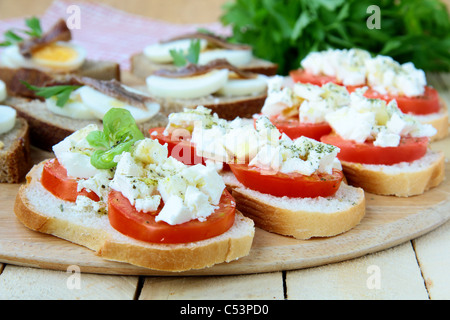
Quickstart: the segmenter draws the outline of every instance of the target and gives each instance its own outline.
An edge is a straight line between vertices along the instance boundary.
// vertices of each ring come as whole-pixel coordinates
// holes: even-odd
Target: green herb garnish
[[[47,99],[53,97],[57,99],[56,105],[59,107],[63,107],[69,99],[72,92],[82,86],[70,85],[60,85],[45,87],[39,87],[31,85],[25,81],[21,81],[29,90],[35,91],[36,95]]]
[[[311,51],[320,51],[332,48],[342,49],[357,48],[365,49],[373,54],[381,54],[390,56],[400,63],[413,62],[416,67],[428,71],[450,71],[450,22],[448,10],[443,2],[438,0],[388,0],[382,1],[360,0],[234,0],[225,5],[221,21],[224,25],[232,27],[232,36],[230,41],[252,45],[254,55],[279,64],[279,74],[287,75],[291,70],[299,69],[301,60]],[[372,14],[367,12],[369,7],[375,4],[380,8],[380,29],[368,28],[367,21]]]
[[[196,64],[198,63],[200,51],[200,40],[198,39],[195,39],[191,40],[190,45],[188,51],[186,55],[184,54],[183,50],[177,50],[173,49],[169,51],[173,59],[174,65],[180,67],[184,66],[189,63]]]
[[[138,141],[144,139],[144,135],[139,129],[134,119],[128,110],[120,108],[111,108],[105,115],[103,119],[103,131],[93,131],[86,138],[89,144],[97,150],[91,155],[91,164],[98,169],[109,169],[113,168],[118,164],[114,161],[114,157],[130,150],[133,145]]]
[[[24,41],[23,37],[17,34],[16,32],[21,32],[32,37],[38,38],[42,37],[43,32],[41,27],[40,20],[36,17],[32,17],[25,20],[25,24],[30,29],[26,30],[17,30],[11,29],[5,32],[4,35],[5,41],[0,44],[3,47],[12,45]]]

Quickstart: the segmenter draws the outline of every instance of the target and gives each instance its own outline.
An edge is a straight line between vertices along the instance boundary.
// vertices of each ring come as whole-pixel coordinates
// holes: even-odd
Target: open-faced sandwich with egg
[[[17,116],[16,110],[8,106],[0,105],[0,183],[17,183],[21,182],[31,167],[31,161],[29,145],[30,145],[29,136],[29,127],[26,120]],[[6,87],[3,81],[0,80],[0,103],[6,99]]]
[[[105,114],[103,132],[95,125],[89,125],[75,132],[54,147],[55,158],[46,160],[34,167],[27,176],[27,183],[20,188],[15,205],[15,214],[24,225],[39,232],[48,233],[94,250],[101,258],[129,263],[148,268],[166,271],[181,271],[204,268],[219,263],[233,261],[249,254],[254,234],[254,224],[237,210],[233,197],[226,189],[222,179],[212,168],[201,165],[187,166],[168,155],[167,148],[152,139],[145,138],[135,123],[129,111],[122,109],[112,109]]]
[[[431,137],[432,141],[444,138],[448,135],[448,112],[447,107],[436,90],[427,84],[426,76],[424,71],[416,68],[412,63],[401,64],[387,56],[379,55],[372,57],[369,52],[361,49],[330,49],[322,52],[311,52],[302,60],[300,69],[291,71],[290,75],[294,82],[310,83],[320,85],[331,82],[346,86],[351,92],[360,87],[365,86],[369,88],[364,94],[368,98],[382,99],[388,102],[395,99],[400,109],[403,113],[415,115],[420,122],[430,124],[437,129],[435,136]]]
[[[274,76],[268,80],[268,95],[260,114],[267,116],[280,132],[284,133],[292,139],[304,136],[317,140],[331,132],[331,128],[325,119],[325,115],[344,106],[348,105],[350,95],[345,87],[329,82],[321,86],[314,85],[309,83],[294,83],[292,87],[284,85],[284,78],[280,76]]]
[[[170,115],[167,128],[152,129],[150,136],[171,146],[172,155],[183,161],[204,161],[208,167],[217,169],[228,188],[236,199],[237,208],[253,220],[258,227],[271,232],[300,239],[331,236],[345,232],[357,225],[365,214],[365,200],[363,190],[348,185],[342,182],[344,177],[337,155],[339,148],[305,137],[291,139],[276,128],[266,116],[259,116],[254,127],[253,120],[237,118],[231,121],[225,121],[201,106],[194,110],[186,110],[182,113]],[[178,137],[183,137],[182,142],[177,144]],[[180,156],[180,149],[185,151]],[[194,152],[197,158],[191,157]]]
[[[444,178],[444,154],[439,151],[432,151],[429,147],[429,137],[436,135],[436,129],[429,124],[423,124],[410,114],[405,114],[397,107],[396,100],[391,100],[388,104],[385,100],[365,98],[364,91],[368,88],[359,88],[350,94],[350,105],[326,115],[326,119],[334,131],[330,134],[322,137],[321,141],[338,147],[340,151],[337,156],[341,161],[344,172],[349,184],[361,187],[368,192],[383,195],[391,195],[404,197],[422,194],[427,190],[440,184]]]
[[[143,52],[136,54],[131,57],[131,70],[133,74],[141,78],[146,78],[155,72],[161,69],[176,69],[179,65],[177,58],[173,53],[179,53],[184,54],[188,53],[191,42],[195,39],[198,43],[199,59],[198,64],[203,65],[217,59],[224,59],[234,66],[243,71],[262,74],[270,76],[276,74],[278,66],[276,64],[253,56],[251,47],[247,45],[232,43],[228,41],[224,38],[211,33],[199,32],[181,35],[164,41],[149,45],[144,48]]]
[[[166,115],[181,111],[185,108],[196,108],[199,104],[207,107],[224,119],[231,120],[237,117],[250,118],[261,110],[267,95],[267,76],[254,73],[244,72],[233,66],[224,59],[216,59],[204,65],[188,62],[185,66],[175,70],[162,69],[155,72],[146,79],[147,90],[150,96],[156,100],[161,106],[161,112]]]
[[[60,19],[47,31],[43,33],[38,17],[26,19],[27,30],[20,34],[15,30],[8,30],[4,35],[5,40],[1,45],[5,47],[0,56],[0,79],[5,82],[10,95],[14,95],[20,91],[23,97],[24,91],[33,98],[32,91],[27,91],[21,81],[25,81],[33,85],[42,86],[53,80],[62,80],[68,75],[75,75],[103,80],[120,79],[120,68],[118,63],[107,61],[95,61],[87,58],[87,52],[83,47],[73,41],[71,33],[64,20]]]
[[[24,88],[33,92],[39,99],[31,99],[20,97],[10,97],[4,102],[15,108],[20,116],[26,119],[30,125],[31,143],[39,148],[50,151],[53,146],[74,132],[92,123],[101,126],[103,117],[107,111],[114,107],[126,109],[130,111],[143,132],[147,132],[150,127],[166,124],[167,118],[159,113],[160,108],[159,104],[145,94],[115,80],[99,80],[91,78],[73,76],[62,82],[52,82],[40,88],[23,81]]]

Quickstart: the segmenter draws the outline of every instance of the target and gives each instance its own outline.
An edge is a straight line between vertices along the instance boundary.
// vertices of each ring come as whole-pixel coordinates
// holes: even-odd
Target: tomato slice
[[[339,147],[340,151],[337,156],[340,160],[365,164],[386,165],[391,165],[402,162],[411,162],[421,158],[426,154],[428,146],[428,138],[426,137],[419,138],[409,137],[402,137],[399,146],[395,147],[386,147],[374,146],[372,141],[366,141],[363,143],[359,143],[349,140],[344,140],[339,135],[333,134],[321,137],[321,142],[333,145]]]
[[[53,159],[48,161],[44,165],[43,170],[41,178],[41,183],[44,187],[46,189],[55,196],[63,200],[71,202],[75,202],[78,196],[82,195],[87,197],[94,201],[98,201],[100,200],[96,193],[92,192],[89,192],[84,189],[78,192],[77,189],[77,179],[67,176],[67,170],[61,165],[57,159]]]
[[[163,145],[167,143],[168,147],[168,154],[174,158],[187,165],[191,165],[200,164],[206,165],[206,158],[201,157],[197,155],[196,151],[195,144],[190,141],[191,136],[188,130],[182,129],[179,131],[173,131],[177,135],[172,134],[168,136],[164,135],[165,127],[158,127],[158,128],[149,129],[150,137],[159,141],[159,143]],[[223,167],[222,170],[229,170],[229,167],[227,163],[223,163]]]
[[[415,97],[400,96],[396,95],[381,94],[373,89],[369,89],[365,92],[364,96],[368,98],[386,100],[384,101],[388,102],[394,99],[396,100],[399,108],[403,113],[407,113],[419,115],[424,115],[439,112],[441,107],[440,102],[438,91],[433,88],[426,86],[424,95]]]
[[[344,86],[342,82],[338,80],[334,76],[320,75],[315,75],[308,72],[303,69],[297,69],[299,70],[294,70],[290,72],[290,76],[292,80],[296,83],[302,83],[307,84],[307,83],[319,86],[321,86],[329,82],[332,82],[338,85]],[[356,86],[347,85],[346,88],[350,91],[354,90],[363,86],[364,85],[354,85]]]
[[[343,172],[334,168],[332,174],[320,173],[316,173],[310,176],[306,176],[299,173],[291,173],[287,174],[279,172],[270,171],[266,171],[260,168],[246,164],[230,164],[231,169],[238,181],[248,188],[263,193],[279,197],[287,196],[296,198],[300,197],[305,198],[326,197],[334,195],[339,188],[343,178]]]
[[[194,144],[189,141],[191,137],[189,131],[182,129],[175,131],[178,134],[174,135],[164,135],[165,127],[158,127],[158,128],[149,129],[150,137],[159,141],[159,143],[163,145],[167,143],[169,155],[187,165],[205,164],[205,159],[197,155]]]
[[[337,84],[340,84],[335,77],[323,75],[315,75],[310,73],[303,69],[296,69],[298,70],[294,70],[290,71],[290,76],[293,81],[297,83],[307,83],[315,85],[321,86],[329,82],[333,82]]]
[[[332,129],[330,125],[326,122],[316,123],[302,123],[296,119],[282,119],[278,115],[270,117],[271,122],[281,133],[285,133],[288,137],[292,139],[296,139],[303,136],[319,141],[322,136],[330,133]],[[256,119],[253,121],[256,122]]]
[[[156,222],[155,218],[160,209],[153,213],[147,213],[139,212],[131,204],[128,199],[123,196],[121,192],[111,190],[108,196],[108,215],[111,226],[121,233],[138,240],[153,243],[186,243],[208,239],[222,234],[231,228],[234,223],[235,215],[235,204],[234,199],[228,191],[224,190],[217,210],[203,222],[197,220],[193,220],[177,225],[170,225],[163,221]]]

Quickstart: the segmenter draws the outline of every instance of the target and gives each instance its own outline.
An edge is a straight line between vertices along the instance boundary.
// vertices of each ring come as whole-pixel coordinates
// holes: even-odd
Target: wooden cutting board
[[[122,263],[103,260],[90,250],[58,238],[29,230],[18,221],[13,212],[14,201],[19,185],[0,184],[0,262],[18,265],[66,271],[69,266],[76,265],[82,272],[108,274],[141,275],[217,275],[244,274],[298,269],[342,261],[392,247],[431,231],[450,219],[450,182],[448,178],[439,186],[422,195],[408,198],[399,198],[366,194],[366,215],[360,224],[353,229],[341,235],[329,238],[317,238],[304,241],[282,236],[257,229],[251,251],[249,255],[234,262],[220,264],[207,269],[178,273],[169,273],[151,270]],[[33,156],[36,163],[53,155],[33,148]],[[450,138],[433,145],[435,149],[445,149],[448,159],[448,149]],[[450,178],[450,164],[446,164],[446,176]]]

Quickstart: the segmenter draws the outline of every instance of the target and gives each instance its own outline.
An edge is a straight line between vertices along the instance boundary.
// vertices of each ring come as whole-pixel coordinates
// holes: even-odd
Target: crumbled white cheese
[[[362,143],[367,140],[374,140],[374,145],[384,147],[394,147],[399,145],[402,136],[425,137],[431,137],[436,133],[436,129],[428,124],[423,124],[417,120],[414,116],[405,114],[399,109],[395,100],[393,100],[388,103],[382,100],[376,99],[367,99],[363,94],[367,88],[359,89],[352,93],[350,97],[351,102],[349,106],[340,109],[326,115],[326,119],[335,132],[344,139]]]
[[[292,89],[288,87],[282,87],[282,81],[278,75],[271,79],[267,98],[263,107],[261,113],[269,118],[273,116],[280,116],[286,118],[298,117],[299,123],[320,123],[325,121],[325,115],[341,107],[349,104],[350,100],[350,96],[345,87],[337,85],[331,82],[321,86],[299,83],[295,83]]]
[[[361,85],[366,84],[375,90],[383,94],[404,95],[410,97],[422,95],[427,84],[424,70],[416,69],[412,62],[401,64],[387,56],[379,55],[372,57],[369,52],[359,49],[329,49],[321,52],[312,52],[305,57],[301,62],[301,66],[308,72],[316,75],[321,74],[334,77],[344,85]]]
[[[214,167],[201,165],[188,166],[172,157],[168,157],[167,145],[162,145],[150,139],[145,139],[136,143],[131,152],[125,152],[119,156],[116,156],[114,160],[118,162],[114,177],[110,184],[111,188],[122,193],[139,212],[153,212],[157,210],[163,200],[164,206],[156,217],[156,221],[164,221],[170,224],[178,224],[195,219],[203,221],[214,212],[225,188],[225,184]]]
[[[90,157],[94,150],[87,141],[86,138],[90,132],[99,130],[98,126],[91,124],[75,132],[57,144],[53,146],[53,151],[60,164],[65,168],[66,168],[68,176],[76,178],[89,178],[95,175],[101,171],[90,164]]]

